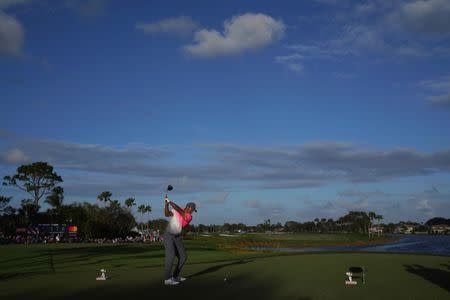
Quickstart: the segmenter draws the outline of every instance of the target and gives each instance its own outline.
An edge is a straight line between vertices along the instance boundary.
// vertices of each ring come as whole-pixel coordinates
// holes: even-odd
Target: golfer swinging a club
[[[180,276],[181,270],[187,259],[186,251],[182,243],[182,228],[186,228],[192,219],[192,212],[196,210],[196,205],[192,202],[187,203],[184,209],[181,208],[173,202],[168,199],[166,194],[165,201],[165,207],[164,212],[166,217],[171,217],[164,234],[165,260],[165,276],[164,285],[175,285],[187,279]],[[172,271],[173,262],[176,255],[178,259],[175,269]],[[171,209],[168,208],[170,204]]]

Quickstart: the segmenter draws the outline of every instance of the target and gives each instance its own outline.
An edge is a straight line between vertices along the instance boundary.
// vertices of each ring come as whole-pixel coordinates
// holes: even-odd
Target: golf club
[[[166,199],[168,195],[168,192],[173,190],[173,186],[172,185],[168,185],[167,188],[166,193],[166,197],[165,195]]]

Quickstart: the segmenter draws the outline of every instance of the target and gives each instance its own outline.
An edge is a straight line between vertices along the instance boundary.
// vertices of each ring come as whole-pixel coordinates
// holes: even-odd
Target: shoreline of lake
[[[344,245],[335,245],[315,247],[268,247],[266,246],[246,247],[247,250],[260,251],[289,252],[311,253],[324,252],[370,252],[422,254],[450,256],[450,235],[417,235],[399,236],[395,235],[393,240],[383,243],[358,242]]]

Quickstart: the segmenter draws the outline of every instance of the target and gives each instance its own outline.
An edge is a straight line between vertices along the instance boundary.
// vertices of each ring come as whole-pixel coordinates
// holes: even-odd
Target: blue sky
[[[18,165],[39,160],[49,161],[63,177],[66,202],[81,201],[95,202],[96,194],[109,189],[120,201],[133,195],[139,204],[150,204],[153,208],[152,218],[162,217],[162,191],[169,182],[175,186],[172,198],[176,202],[196,201],[200,207],[194,223],[244,222],[254,224],[270,218],[272,222],[305,221],[319,217],[336,218],[351,210],[374,210],[388,221],[410,220],[423,221],[435,216],[450,217],[450,2],[443,0],[340,1],[327,0],[286,1],[281,4],[270,1],[197,1],[195,6],[185,1],[136,1],[127,6],[123,1],[104,0],[62,1],[0,0],[0,170],[1,176],[12,174]],[[25,196],[3,186],[0,194],[13,195],[16,204]]]

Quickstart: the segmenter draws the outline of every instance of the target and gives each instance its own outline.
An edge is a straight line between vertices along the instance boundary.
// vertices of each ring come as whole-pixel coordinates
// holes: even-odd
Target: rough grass
[[[185,244],[188,251],[188,262],[183,273],[189,279],[179,286],[167,287],[162,284],[164,250],[161,245],[123,244],[119,245],[68,244],[50,245],[9,245],[0,247],[0,299],[100,299],[126,297],[134,297],[158,299],[171,299],[177,297],[185,297],[199,299],[240,299],[247,296],[253,299],[447,299],[450,295],[450,257],[422,255],[355,253],[289,254],[231,251],[219,247],[224,237],[186,239]],[[362,266],[368,270],[366,284],[350,287],[344,285],[345,273],[349,266]],[[297,241],[335,241],[347,237],[309,235],[309,240],[305,236],[289,237]],[[95,280],[101,268],[106,268],[111,278],[103,283]],[[278,237],[261,236],[257,239],[278,239]]]

